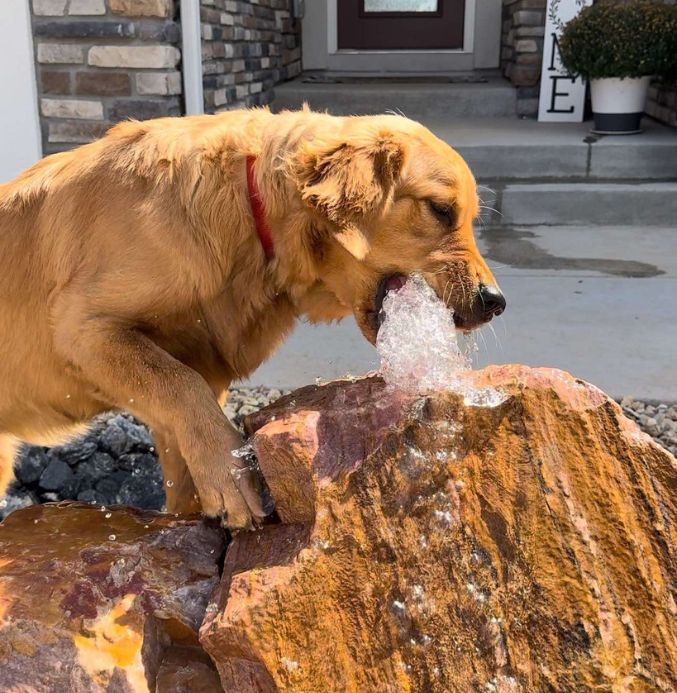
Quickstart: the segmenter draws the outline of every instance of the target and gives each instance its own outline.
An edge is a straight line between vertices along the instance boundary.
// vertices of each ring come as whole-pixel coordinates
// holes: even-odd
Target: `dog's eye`
[[[436,202],[432,200],[428,200],[428,204],[433,214],[437,217],[439,221],[448,226],[454,225],[455,219],[455,212],[452,206]]]

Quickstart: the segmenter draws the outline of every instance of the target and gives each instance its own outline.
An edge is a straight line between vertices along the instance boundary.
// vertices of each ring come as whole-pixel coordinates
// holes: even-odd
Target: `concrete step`
[[[485,84],[433,84],[420,86],[409,84],[310,84],[294,81],[276,87],[277,98],[272,108],[299,108],[306,99],[312,107],[335,114],[354,113],[382,113],[390,109],[398,111],[422,123],[462,154],[479,180],[520,181],[524,180],[583,181],[623,180],[642,181],[677,180],[677,131],[644,117],[642,134],[634,136],[595,136],[590,133],[591,123],[540,123],[530,119],[521,119],[514,116],[514,89],[506,82],[493,79]],[[504,111],[496,118],[492,111]]]
[[[506,80],[494,77],[479,83],[427,83],[423,81],[419,84],[408,82],[399,83],[388,80],[377,83],[321,83],[307,82],[301,77],[275,87],[275,98],[272,105],[274,112],[286,109],[297,110],[306,102],[313,110],[328,111],[335,115],[357,115],[380,114],[390,111],[401,112],[414,119],[431,118],[516,117],[516,91]]]
[[[487,205],[495,209],[484,215],[484,221],[490,224],[503,226],[526,225],[573,225],[656,226],[677,227],[677,182],[623,183],[547,183],[518,183],[503,185],[499,183],[487,186],[492,192],[481,188],[480,194]]]
[[[560,181],[645,180],[677,180],[677,131],[644,117],[642,134],[634,136],[594,136],[590,134],[591,123],[541,123],[528,119],[506,118],[497,119],[485,118],[461,120],[437,120],[433,118],[424,118],[420,121],[463,155],[477,178],[509,181],[531,179]]]

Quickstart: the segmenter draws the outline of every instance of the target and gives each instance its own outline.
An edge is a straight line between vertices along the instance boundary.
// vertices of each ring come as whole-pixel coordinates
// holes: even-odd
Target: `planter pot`
[[[636,78],[606,78],[590,80],[594,123],[593,132],[597,134],[634,134],[640,132],[640,123],[644,110],[651,76]]]

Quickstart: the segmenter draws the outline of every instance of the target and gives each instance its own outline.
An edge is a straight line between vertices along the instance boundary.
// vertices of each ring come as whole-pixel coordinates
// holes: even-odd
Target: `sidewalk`
[[[670,401],[677,400],[677,228],[604,227],[533,227],[484,232],[478,240],[509,302],[505,315],[494,322],[494,332],[484,327],[479,337],[478,364],[519,362],[530,365],[559,367],[595,384],[613,396],[631,395]],[[315,327],[301,324],[280,351],[254,374],[250,382],[278,387],[296,387],[314,382],[315,377],[330,379],[350,373],[359,375],[377,366],[377,354],[356,329],[352,318],[339,325]]]
[[[632,137],[590,137],[590,124],[547,124],[513,118],[443,119],[435,112],[424,117],[411,113],[466,157],[480,183],[494,190],[480,189],[483,199],[501,212],[484,220],[492,229],[478,235],[478,241],[508,299],[505,315],[479,335],[478,365],[512,362],[559,367],[596,384],[614,396],[628,395],[674,401],[677,395],[677,132],[644,118],[644,134]],[[253,375],[251,383],[278,387],[296,387],[313,382],[316,377],[330,378],[363,373],[377,366],[377,356],[350,319],[339,325],[315,327],[301,324],[276,356]]]

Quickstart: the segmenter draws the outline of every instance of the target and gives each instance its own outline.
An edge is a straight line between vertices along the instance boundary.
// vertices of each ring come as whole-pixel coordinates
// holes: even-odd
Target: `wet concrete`
[[[677,401],[677,370],[674,363],[677,339],[677,228],[569,226],[479,230],[478,242],[509,301],[506,313],[478,334],[477,364],[518,362],[534,366],[560,367],[596,384],[614,396],[628,395]],[[314,327],[302,324],[276,355],[253,375],[253,383],[282,387],[294,387],[313,382],[315,377],[332,378],[350,373],[361,374],[377,366],[377,355],[349,319],[338,325]]]
[[[633,260],[581,257],[563,257],[552,254],[531,239],[538,239],[538,234],[526,228],[514,228],[502,227],[488,231],[484,230],[479,232],[479,238],[486,243],[485,258],[506,264],[511,268],[549,270],[568,270],[588,272],[597,272],[607,275],[624,277],[643,278],[659,276],[666,272],[651,264]]]

